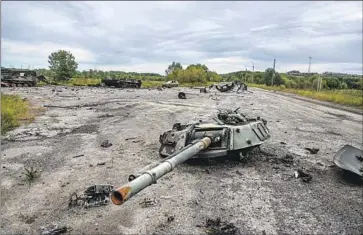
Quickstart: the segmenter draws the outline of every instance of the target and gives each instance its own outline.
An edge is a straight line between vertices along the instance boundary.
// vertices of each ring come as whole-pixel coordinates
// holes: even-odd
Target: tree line
[[[222,81],[222,77],[218,74],[216,72],[210,71],[206,65],[198,64],[194,64],[190,65],[184,69],[183,68],[183,67],[180,63],[176,62],[172,62],[172,64],[168,66],[167,70],[165,71],[166,75],[166,80],[175,80],[179,82],[180,83],[205,83],[211,81],[215,82],[219,82]]]
[[[284,73],[280,73],[276,72],[273,68],[267,68],[264,72],[240,71],[221,75],[225,81],[230,81],[239,80],[248,83],[263,84],[269,86],[274,85],[281,86],[286,88],[305,89],[317,89],[318,84],[321,79],[321,89],[363,89],[363,80],[362,76],[351,75],[347,74],[340,74],[326,73],[319,75],[320,74],[315,74],[308,76],[301,76],[291,75]]]
[[[236,80],[248,83],[283,86],[287,88],[304,89],[316,89],[321,79],[321,88],[326,89],[363,89],[363,81],[362,76],[358,76],[346,74],[333,74],[335,73],[314,74],[310,76],[298,76],[291,74],[279,73],[268,67],[264,72],[240,71],[224,74],[221,75],[209,70],[207,66],[203,64],[191,64],[185,68],[178,62],[172,62],[165,71],[165,75],[161,75],[156,73],[143,73],[116,71],[89,70],[77,71],[78,64],[71,52],[63,50],[59,50],[48,56],[49,69],[37,69],[38,73],[56,80],[67,80],[71,78],[78,78],[101,79],[105,78],[116,79],[136,79],[146,81],[157,81],[176,80],[180,83],[196,83],[217,82],[226,81],[224,82],[236,81]]]

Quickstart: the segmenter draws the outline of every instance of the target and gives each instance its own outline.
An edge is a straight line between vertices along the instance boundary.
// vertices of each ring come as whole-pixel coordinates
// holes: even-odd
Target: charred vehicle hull
[[[1,71],[1,86],[4,87],[33,87],[37,85],[38,80],[46,81],[44,76],[37,76],[37,75],[36,71],[32,70],[20,69],[16,69],[2,68]]]
[[[246,155],[250,150],[263,144],[266,140],[270,138],[269,130],[266,126],[267,122],[259,117],[255,118],[247,117],[240,113],[227,111],[218,114],[218,119],[216,123],[199,123],[187,125],[182,125],[179,123],[174,124],[172,130],[165,132],[160,136],[159,141],[161,145],[159,151],[160,157],[167,157],[181,150],[185,146],[198,139],[205,137],[210,137],[214,140],[207,150],[200,152],[192,158],[209,158],[226,156],[230,154],[238,153],[241,155]]]
[[[141,88],[142,83],[141,80],[137,80],[133,79],[126,80],[122,79],[118,80],[110,79],[103,79],[102,82],[104,85],[105,86],[119,88]]]

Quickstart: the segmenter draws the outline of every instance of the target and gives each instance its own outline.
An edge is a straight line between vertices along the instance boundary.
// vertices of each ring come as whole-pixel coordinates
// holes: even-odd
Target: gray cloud
[[[81,69],[120,69],[162,73],[171,61],[178,61],[185,65],[193,63],[204,63],[211,69],[221,73],[237,70],[243,70],[254,61],[256,69],[263,70],[271,66],[273,58],[277,58],[277,69],[283,71],[293,69],[306,70],[309,55],[313,57],[313,69],[319,72],[330,70],[342,72],[362,73],[362,2],[177,2],[54,2],[2,2],[2,66],[28,64],[37,67],[47,67],[47,53],[66,48],[74,53]]]

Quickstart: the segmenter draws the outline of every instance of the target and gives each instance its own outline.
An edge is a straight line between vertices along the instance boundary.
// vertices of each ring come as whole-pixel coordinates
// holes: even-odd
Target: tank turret
[[[253,118],[244,115],[237,110],[233,110],[220,111],[215,119],[215,123],[196,123],[183,125],[179,123],[174,124],[172,129],[162,134],[159,139],[161,145],[159,151],[160,156],[165,159],[146,166],[137,172],[129,175],[129,182],[111,193],[111,199],[114,204],[120,205],[145,188],[157,182],[155,181],[161,177],[174,169],[175,167],[192,158],[205,158],[224,157],[230,155],[235,155],[243,158],[253,149],[263,144],[266,140],[270,138],[269,130],[267,127],[267,121],[259,117]]]

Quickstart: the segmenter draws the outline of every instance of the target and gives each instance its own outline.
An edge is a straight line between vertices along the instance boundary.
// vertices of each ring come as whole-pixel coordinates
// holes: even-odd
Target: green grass
[[[101,79],[96,79],[80,78],[72,78],[69,82],[68,80],[68,84],[75,86],[87,86],[100,85],[101,83]]]
[[[1,94],[1,133],[2,135],[6,133],[8,131],[20,126],[21,122],[24,121],[29,121],[33,120],[34,115],[30,109],[30,105],[28,101],[24,101],[20,96],[16,95],[7,95]]]
[[[258,84],[249,84],[249,86],[254,87],[260,88],[268,90],[274,90],[279,91],[296,94],[305,97],[307,97],[323,101],[326,101],[339,104],[355,107],[363,109],[363,91],[361,90],[346,89],[338,90],[323,90],[319,92],[312,90],[293,89],[289,88],[285,88],[282,86],[269,86]]]
[[[164,81],[142,81],[142,83],[141,87],[144,88],[153,88],[157,87],[162,86],[162,83],[163,85]]]

